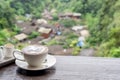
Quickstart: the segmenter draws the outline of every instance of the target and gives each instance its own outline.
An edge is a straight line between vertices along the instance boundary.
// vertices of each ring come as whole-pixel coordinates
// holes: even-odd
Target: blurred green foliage
[[[2,45],[8,42],[11,42],[11,39],[14,34],[15,36],[15,33],[10,31],[7,29],[4,29],[0,30],[0,45]]]
[[[29,39],[36,38],[38,36],[40,36],[40,33],[36,31],[31,31],[33,32],[29,35]]]
[[[60,20],[59,23],[63,25],[65,27],[70,28],[68,27],[72,27],[76,25],[77,25],[76,21],[72,19],[63,19],[65,20]]]
[[[19,34],[21,31],[20,26],[19,28],[16,24],[12,29],[13,31]]]

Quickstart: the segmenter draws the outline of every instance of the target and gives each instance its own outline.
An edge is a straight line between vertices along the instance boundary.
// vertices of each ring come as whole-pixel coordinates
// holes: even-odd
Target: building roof
[[[58,29],[53,25],[47,24],[42,24],[38,26],[40,27],[38,28],[42,27],[46,28],[50,28],[55,31]]]
[[[74,26],[73,25],[72,30],[76,31],[84,29],[84,26]]]
[[[62,13],[58,15],[62,17],[67,16],[81,16],[81,13],[70,13],[66,12],[68,13]]]
[[[70,13],[61,13],[58,15],[62,17],[67,16],[72,16],[74,14]]]
[[[44,19],[37,19],[36,23],[37,21],[37,24],[47,24],[47,21]]]
[[[26,39],[28,36],[26,34],[22,33],[14,36],[17,40],[21,41],[19,40],[23,40]]]
[[[81,14],[79,13],[73,13],[73,16],[81,16]]]
[[[50,28],[40,27],[38,31],[38,32],[43,33],[47,33],[45,34],[51,33],[49,32],[53,29]]]

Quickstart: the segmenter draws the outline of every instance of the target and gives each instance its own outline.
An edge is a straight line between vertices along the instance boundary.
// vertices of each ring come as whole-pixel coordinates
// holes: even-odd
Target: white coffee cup
[[[0,46],[0,48],[2,51],[2,56],[4,56],[4,58],[9,58],[13,57],[13,52],[15,49],[14,50],[14,45],[10,44],[5,44],[4,46]]]
[[[14,55],[17,60],[26,61],[29,65],[30,66],[37,67],[41,65],[45,60],[48,53],[48,47],[41,45],[30,45],[24,48],[20,51],[18,51],[18,50],[14,52]],[[22,55],[24,58],[23,59],[15,55]],[[16,53],[17,52],[19,53]]]

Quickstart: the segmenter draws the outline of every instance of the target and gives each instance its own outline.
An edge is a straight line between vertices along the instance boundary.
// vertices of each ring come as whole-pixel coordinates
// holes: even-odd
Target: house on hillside
[[[72,13],[63,13],[59,14],[59,19],[65,19],[72,18]]]
[[[47,38],[49,37],[52,32],[52,29],[50,28],[40,27],[38,30],[38,32],[40,32],[42,37]]]
[[[75,19],[80,19],[81,15],[80,13],[73,13],[73,14],[72,18]]]
[[[56,25],[45,24],[41,24],[43,25],[39,25],[39,27],[51,28],[52,29],[52,33],[56,33],[57,31],[57,27],[54,26]]]
[[[76,32],[79,31],[83,30],[84,28],[84,26],[74,26],[73,25],[72,30]]]
[[[16,40],[21,41],[23,41],[27,39],[28,37],[26,34],[22,33],[14,36]]]
[[[47,24],[48,22],[44,19],[37,19],[36,22],[36,24],[40,25],[39,24],[41,25],[42,24]]]
[[[80,13],[62,13],[58,15],[59,17],[59,19],[80,19],[81,15]]]
[[[38,29],[39,32],[43,34],[42,35],[44,38],[53,37],[55,36],[57,32],[57,28],[55,26],[46,24],[43,24],[39,26]]]

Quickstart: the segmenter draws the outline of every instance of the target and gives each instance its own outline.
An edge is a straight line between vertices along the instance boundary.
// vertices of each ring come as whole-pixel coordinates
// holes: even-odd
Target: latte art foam
[[[41,54],[45,52],[46,52],[46,47],[44,46],[32,45],[30,46],[28,46],[23,49],[23,52],[26,54],[33,54],[31,55]]]

